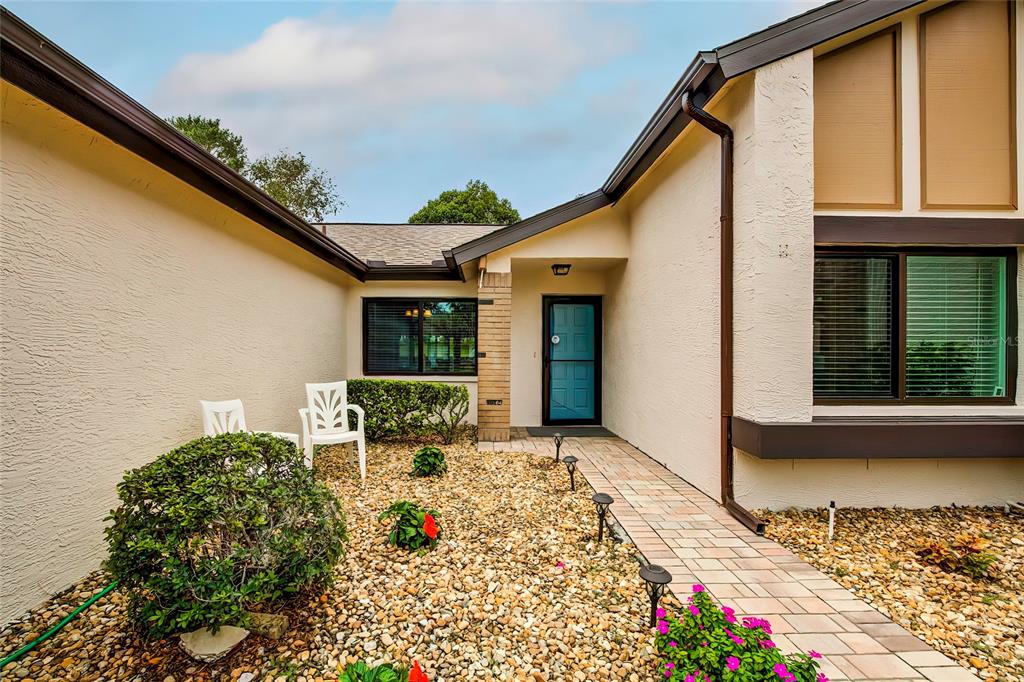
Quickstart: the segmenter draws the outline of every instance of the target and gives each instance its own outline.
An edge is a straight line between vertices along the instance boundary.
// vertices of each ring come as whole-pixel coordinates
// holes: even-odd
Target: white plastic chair
[[[366,452],[364,430],[364,421],[365,413],[360,406],[347,404],[347,381],[330,383],[306,383],[307,407],[299,410],[303,431],[303,440],[307,465],[312,467],[313,453],[315,446],[355,442],[357,445],[361,478],[366,479]],[[348,411],[355,412],[357,419],[356,429],[349,430]]]
[[[243,405],[241,400],[209,401],[200,400],[203,420],[204,435],[213,436],[225,433],[233,433],[247,431]],[[296,447],[300,447],[298,434],[283,432],[260,432],[268,433],[273,436],[286,439],[294,443]]]

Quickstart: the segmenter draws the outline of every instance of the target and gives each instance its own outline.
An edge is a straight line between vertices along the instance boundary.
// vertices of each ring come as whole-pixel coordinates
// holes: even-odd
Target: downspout
[[[681,99],[682,111],[701,126],[720,137],[721,145],[720,199],[721,203],[720,232],[720,345],[721,407],[720,441],[721,497],[723,506],[746,527],[760,535],[764,534],[764,523],[735,501],[733,488],[734,468],[732,429],[734,380],[733,367],[733,302],[734,298],[733,269],[734,252],[733,219],[733,130],[727,125],[693,103],[691,92],[685,92]]]

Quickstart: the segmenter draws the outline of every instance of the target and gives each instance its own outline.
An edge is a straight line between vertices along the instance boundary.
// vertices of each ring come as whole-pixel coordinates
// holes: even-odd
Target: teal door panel
[[[549,336],[548,340],[550,364],[549,395],[549,420],[566,422],[595,420],[597,414],[596,399],[596,344],[597,336],[595,307],[593,303],[569,303],[551,302],[549,309]]]

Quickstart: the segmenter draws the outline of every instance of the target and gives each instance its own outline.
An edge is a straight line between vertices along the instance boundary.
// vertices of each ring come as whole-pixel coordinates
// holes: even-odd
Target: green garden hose
[[[37,646],[51,637],[59,631],[80,613],[85,610],[95,602],[109,593],[116,587],[118,580],[115,580],[98,593],[92,596],[63,619],[57,624],[42,635],[23,647],[6,657],[0,661],[0,671],[10,663],[18,660]]]

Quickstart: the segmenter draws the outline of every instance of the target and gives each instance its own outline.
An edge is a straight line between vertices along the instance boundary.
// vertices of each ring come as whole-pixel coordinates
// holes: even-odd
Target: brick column
[[[484,272],[478,293],[478,435],[479,441],[508,441],[510,434],[510,351],[511,329],[511,272]]]

